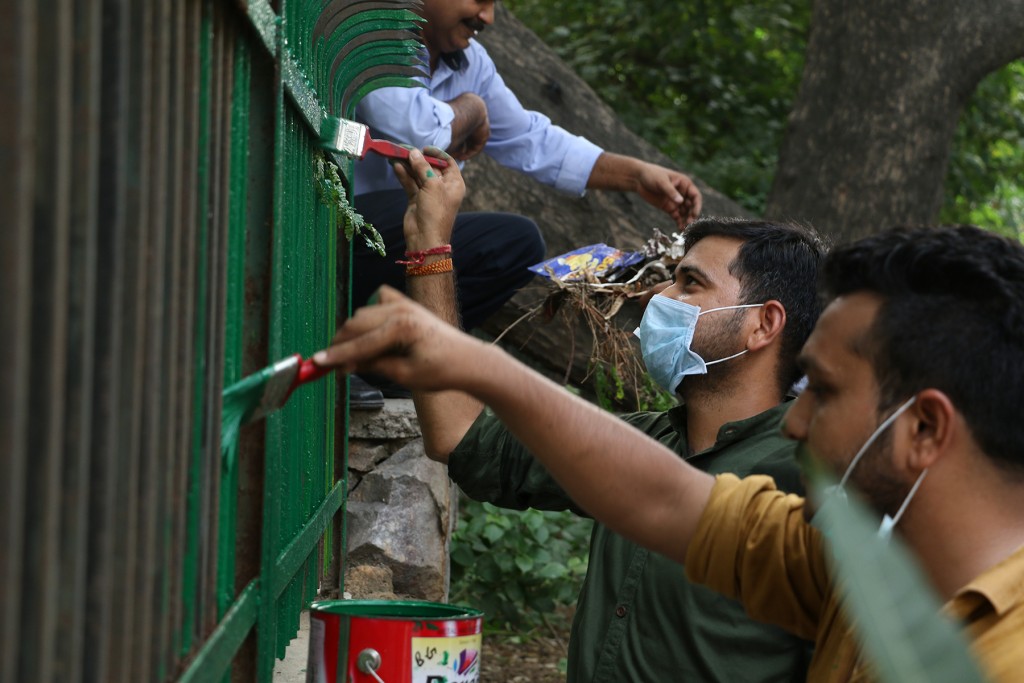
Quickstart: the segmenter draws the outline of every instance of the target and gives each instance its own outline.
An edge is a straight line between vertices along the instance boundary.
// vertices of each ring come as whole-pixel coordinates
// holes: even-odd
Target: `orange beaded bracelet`
[[[427,265],[420,265],[408,267],[406,271],[406,276],[417,276],[424,275],[439,274],[453,271],[453,263],[451,258],[447,258]]]

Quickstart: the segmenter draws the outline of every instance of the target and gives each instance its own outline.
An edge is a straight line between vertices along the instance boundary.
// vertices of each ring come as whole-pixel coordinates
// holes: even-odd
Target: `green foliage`
[[[559,607],[574,603],[587,568],[587,554],[592,521],[569,512],[544,512],[532,509],[521,512],[511,511],[463,498],[460,502],[460,524],[453,535],[451,547],[452,575],[452,601],[482,609],[486,614],[488,628],[533,629],[544,622],[545,616]]]
[[[809,2],[755,3],[730,1],[721,2],[665,3],[658,0],[611,0],[597,4],[589,0],[563,0],[555,4],[544,0],[508,0],[509,9],[541,37],[614,108],[624,123],[686,168],[753,211],[761,211],[772,180],[786,120],[799,85],[810,15]]]
[[[624,406],[625,398],[625,385],[619,368],[605,361],[592,359],[591,364],[597,403],[601,408],[608,411],[617,412],[625,408],[630,411],[665,411],[677,404],[674,397],[656,384],[650,376],[642,367],[638,367],[634,377],[640,384],[636,392],[637,405]]]
[[[627,126],[720,191],[756,213],[762,213],[772,182],[786,121],[799,87],[810,23],[811,3],[780,0],[764,3],[738,1],[666,3],[655,0],[560,0],[506,0],[511,11],[533,30],[611,106]],[[991,75],[980,85],[965,110],[953,143],[941,221],[969,222],[1016,237],[1024,221],[1024,62],[1017,61]]]
[[[381,256],[385,256],[385,247],[382,238],[372,224],[366,223],[364,219],[349,203],[344,185],[340,177],[338,166],[321,156],[317,156],[314,176],[317,182],[318,193],[321,203],[335,210],[346,239],[350,242],[357,233],[361,236],[368,247],[374,250]]]
[[[605,410],[612,410],[615,403],[623,400],[625,396],[625,388],[620,374],[617,368],[604,362],[593,362],[592,369],[595,379],[596,398],[599,406]]]
[[[1024,227],[1024,60],[1019,60],[990,75],[981,83],[965,110],[957,130],[946,185],[946,198],[941,217],[946,223],[973,223],[1021,240]]]

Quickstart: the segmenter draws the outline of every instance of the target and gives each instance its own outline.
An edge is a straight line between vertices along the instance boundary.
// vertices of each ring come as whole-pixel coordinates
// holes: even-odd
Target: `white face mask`
[[[735,358],[747,353],[748,349],[724,358],[706,362],[690,348],[699,316],[716,311],[760,307],[764,304],[733,305],[701,311],[700,307],[657,294],[650,301],[645,311],[640,326],[633,332],[640,340],[642,353],[648,372],[658,384],[673,394],[685,375],[706,374],[708,366]]]
[[[823,494],[821,504],[811,520],[812,526],[818,518],[822,509],[837,502],[845,502],[847,498],[845,486],[854,469],[864,455],[881,434],[902,414],[916,402],[916,396],[910,398],[880,424],[853,457],[838,484],[826,488]],[[909,504],[927,473],[927,468],[919,476],[896,513],[895,517],[884,514],[878,533],[879,537],[887,540],[891,537],[892,531],[903,515]]]

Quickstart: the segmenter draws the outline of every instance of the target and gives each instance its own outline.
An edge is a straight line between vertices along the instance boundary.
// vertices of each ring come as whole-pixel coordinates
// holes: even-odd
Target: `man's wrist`
[[[446,243],[424,249],[411,249],[406,251],[404,260],[400,259],[395,262],[400,265],[413,266],[423,265],[431,257],[437,257],[450,258],[452,251],[452,246]],[[431,261],[436,261],[442,259],[435,258]]]

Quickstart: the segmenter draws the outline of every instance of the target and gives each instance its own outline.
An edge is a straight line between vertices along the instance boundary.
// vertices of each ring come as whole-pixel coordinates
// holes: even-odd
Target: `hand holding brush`
[[[388,141],[371,138],[368,126],[346,119],[328,116],[322,121],[320,144],[326,149],[358,159],[363,159],[368,151],[372,151],[387,158],[397,160],[408,160],[410,148]],[[448,161],[435,157],[427,157],[428,163],[438,169],[447,168]]]

